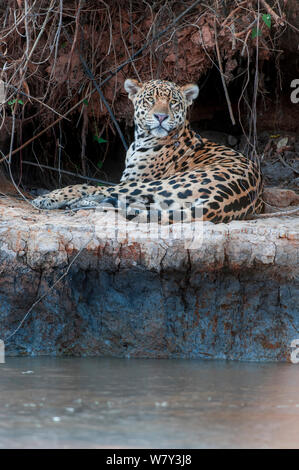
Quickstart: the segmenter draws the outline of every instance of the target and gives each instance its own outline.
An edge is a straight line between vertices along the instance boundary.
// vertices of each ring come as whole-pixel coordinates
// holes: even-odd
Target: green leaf
[[[271,15],[269,14],[263,14],[262,17],[262,19],[268,28],[272,27],[271,26]]]
[[[93,140],[99,143],[105,143],[108,141],[96,135],[94,135],[93,138]]]
[[[62,48],[65,48],[67,46],[67,42],[63,42],[61,45]]]
[[[87,106],[88,105],[88,101],[89,100],[85,99],[83,100],[83,104]]]
[[[262,33],[261,32],[258,28],[254,27],[252,30],[252,38],[256,38],[257,36],[261,36]]]
[[[103,161],[99,161],[97,164],[97,166],[100,170],[101,169],[103,165]]]
[[[19,104],[25,105],[24,104],[24,102],[20,99],[16,100],[18,99],[12,99],[14,100],[10,100],[8,103],[8,105],[12,106],[17,102]]]

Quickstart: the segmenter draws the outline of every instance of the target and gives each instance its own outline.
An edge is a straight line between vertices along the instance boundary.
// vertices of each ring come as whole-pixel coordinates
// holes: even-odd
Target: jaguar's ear
[[[129,96],[129,99],[133,100],[134,97],[142,87],[142,84],[139,82],[137,80],[128,78],[129,79],[126,79],[124,83],[124,87]]]
[[[199,89],[197,85],[193,84],[188,84],[181,87],[181,90],[185,97],[188,106],[192,104],[193,100],[197,98],[199,91]]]

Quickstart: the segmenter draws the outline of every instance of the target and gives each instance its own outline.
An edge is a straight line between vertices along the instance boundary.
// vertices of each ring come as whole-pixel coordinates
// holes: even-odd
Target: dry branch
[[[236,123],[232,109],[231,103],[228,92],[225,80],[221,58],[218,42],[217,35],[216,24],[214,24],[215,41],[215,45],[217,56],[218,62],[221,78],[222,83],[226,99],[230,116],[233,125],[237,124]]]
[[[283,26],[284,24],[284,20],[280,17],[279,17],[265,0],[261,0],[262,5],[263,4],[267,11],[278,25]]]

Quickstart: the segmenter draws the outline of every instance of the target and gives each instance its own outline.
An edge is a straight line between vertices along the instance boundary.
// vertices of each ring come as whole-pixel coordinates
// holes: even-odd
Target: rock
[[[35,189],[30,190],[30,192],[32,195],[32,196],[36,197],[45,195],[49,193],[50,191],[48,189],[42,188],[39,188]]]
[[[289,182],[289,180],[293,178],[293,171],[292,169],[285,166],[280,162],[273,163],[269,162],[263,162],[261,166],[264,177],[268,180],[268,182],[274,185],[279,185],[279,183],[285,183]]]
[[[214,142],[216,142],[222,145],[227,145],[227,134],[223,133],[223,132],[208,130],[199,130],[199,134],[203,137],[208,139]]]
[[[234,147],[238,144],[238,140],[235,136],[231,135],[228,135],[227,138],[227,144],[232,147]]]
[[[283,154],[283,158],[286,160],[294,160],[296,157],[296,153],[295,153],[292,151],[285,151]]]
[[[222,145],[228,145],[232,147],[235,147],[238,143],[238,138],[232,135],[229,135],[225,133],[217,131],[207,130],[199,130],[200,135],[210,140],[218,143]]]
[[[248,149],[248,141],[246,136],[244,135],[242,135],[240,139],[239,145],[238,146],[238,150],[242,153],[246,153],[246,152]]]
[[[174,358],[206,358],[252,360],[290,360],[291,340],[299,337],[299,314],[298,310],[299,290],[299,218],[289,217],[262,219],[214,225],[210,222],[191,224],[165,226],[137,224],[120,219],[116,226],[114,213],[104,214],[93,210],[74,213],[58,211],[40,212],[21,202],[4,199],[0,206],[0,336],[5,342],[7,355],[85,355],[131,357]]]
[[[269,131],[263,130],[265,131],[260,132],[258,136],[259,140],[263,141],[264,142],[268,142],[270,136]]]
[[[293,205],[299,205],[299,195],[294,192],[295,191],[276,188],[268,188],[266,187],[263,192],[263,200],[267,203],[278,208],[285,208],[289,207],[291,209]]]
[[[296,162],[292,162],[291,166],[295,172],[299,174],[299,161],[294,161]]]

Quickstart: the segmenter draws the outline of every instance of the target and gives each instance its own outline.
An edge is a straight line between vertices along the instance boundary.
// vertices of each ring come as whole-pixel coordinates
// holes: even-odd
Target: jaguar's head
[[[145,132],[146,135],[150,134],[156,137],[166,137],[172,130],[182,127],[186,119],[187,108],[198,95],[199,90],[197,85],[193,84],[188,84],[183,86],[179,86],[171,82],[160,80],[152,80],[147,82],[141,83],[134,79],[127,79],[124,85],[127,92],[134,105],[135,112],[134,116],[136,127]]]

